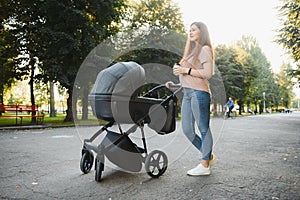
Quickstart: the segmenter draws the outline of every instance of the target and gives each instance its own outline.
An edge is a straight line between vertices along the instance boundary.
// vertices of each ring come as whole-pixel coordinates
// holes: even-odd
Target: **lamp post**
[[[266,93],[264,91],[263,93],[263,98],[264,106],[263,104],[264,108],[263,106],[263,112],[266,112],[265,105],[265,97]]]

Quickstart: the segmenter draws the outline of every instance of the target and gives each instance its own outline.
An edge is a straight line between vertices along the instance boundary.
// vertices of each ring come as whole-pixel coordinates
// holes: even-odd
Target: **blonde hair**
[[[200,31],[200,41],[190,41],[189,37],[188,37],[185,48],[184,52],[183,57],[180,62],[180,64],[181,64],[186,61],[191,57],[193,57],[192,63],[189,63],[193,65],[197,64],[198,55],[199,55],[201,51],[203,46],[209,46],[211,50],[213,62],[214,62],[214,55],[213,48],[211,42],[210,37],[207,26],[204,23],[200,22],[194,22],[189,26],[195,25]]]

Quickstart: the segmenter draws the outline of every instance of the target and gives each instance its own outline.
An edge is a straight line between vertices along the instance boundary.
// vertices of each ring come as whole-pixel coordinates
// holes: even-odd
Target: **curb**
[[[45,124],[41,125],[36,125],[20,126],[12,126],[0,127],[0,130],[20,130],[35,129],[40,129],[51,128],[53,127],[49,124]]]

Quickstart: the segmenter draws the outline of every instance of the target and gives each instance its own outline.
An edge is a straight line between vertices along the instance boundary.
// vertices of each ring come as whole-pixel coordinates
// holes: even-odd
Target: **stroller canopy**
[[[99,73],[95,82],[94,86],[91,91],[91,94],[104,95],[112,95],[112,94],[120,96],[131,96],[134,91],[139,87],[145,83],[145,73],[143,68],[138,64],[134,62],[119,62],[103,70]]]

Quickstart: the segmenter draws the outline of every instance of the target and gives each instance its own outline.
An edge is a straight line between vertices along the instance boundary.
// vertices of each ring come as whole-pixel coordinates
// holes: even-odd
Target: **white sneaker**
[[[210,173],[210,167],[207,168],[205,167],[201,164],[199,164],[199,165],[192,169],[188,171],[187,172],[188,175],[193,176],[199,176],[206,175],[210,175],[211,171]]]

